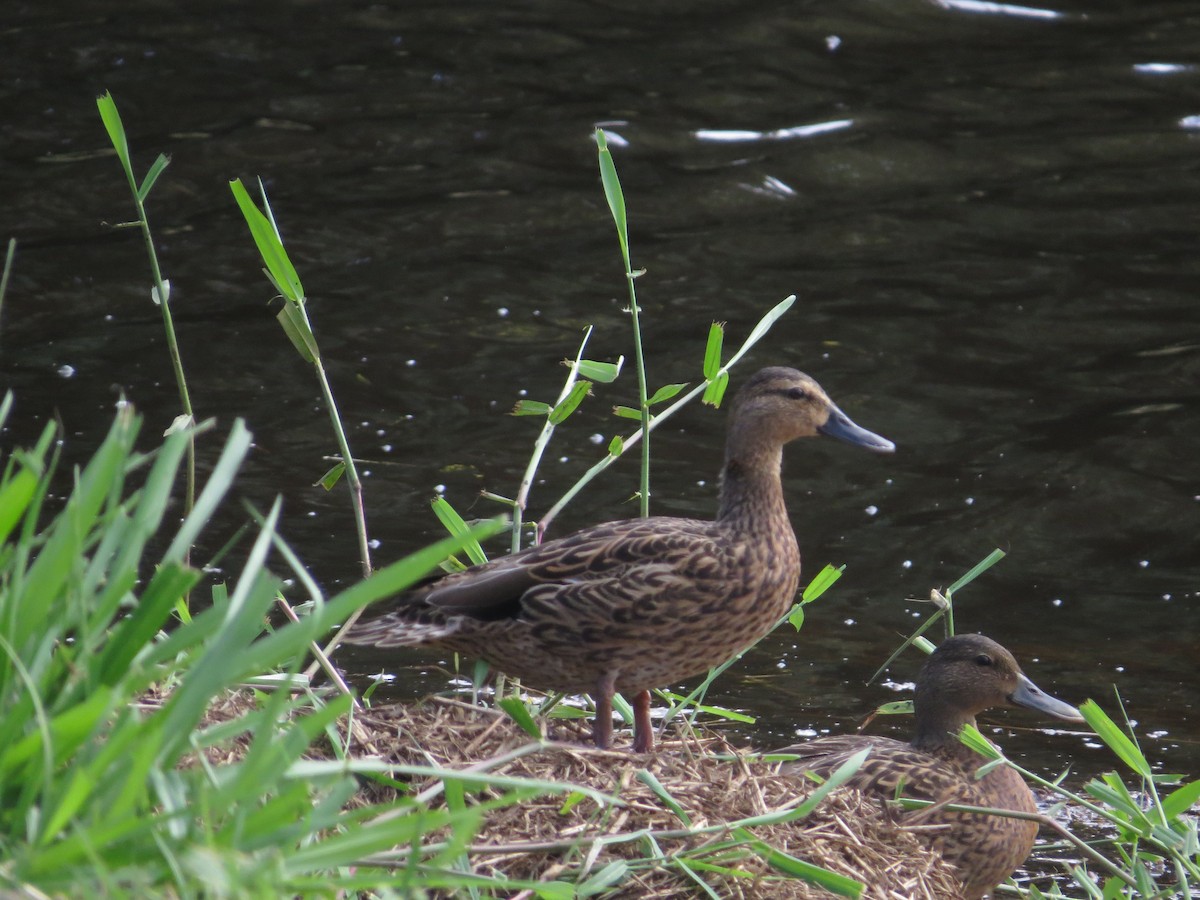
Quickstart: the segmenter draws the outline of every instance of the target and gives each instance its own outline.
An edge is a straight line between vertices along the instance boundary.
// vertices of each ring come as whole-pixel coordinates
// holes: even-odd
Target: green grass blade
[[[36,459],[27,458],[20,461],[20,467],[12,477],[0,485],[0,544],[4,543],[13,529],[24,515],[35,494],[41,472]]]
[[[123,470],[141,423],[129,408],[119,411],[104,441],[76,479],[76,485],[63,510],[50,528],[48,539],[30,568],[21,590],[22,596],[38,598],[36,602],[22,603],[20,596],[12,599],[21,605],[23,614],[14,623],[14,646],[21,647],[32,634],[41,633],[53,606],[44,599],[57,597],[84,554],[83,544],[95,525],[101,506],[123,485]]]
[[[819,886],[840,897],[859,898],[865,890],[865,885],[855,880],[804,861],[774,848],[765,842],[757,838],[745,828],[735,830],[734,835],[743,840],[765,861],[774,868],[790,876]]]
[[[186,518],[163,557],[164,561],[182,562],[201,531],[209,522],[225,495],[232,486],[238,471],[250,447],[252,436],[241,419],[235,419],[221,454],[191,512]]]
[[[796,295],[789,295],[764,315],[755,326],[740,347],[723,367],[726,372],[760,340],[765,336],[774,324],[794,303],[796,299]]]
[[[49,721],[47,730],[30,732],[17,740],[11,731],[7,744],[0,753],[0,783],[12,783],[17,772],[21,771],[35,758],[39,758],[48,753],[49,758],[57,764],[84,742],[95,729],[101,718],[110,710],[112,692],[99,686],[83,701],[59,714]],[[10,720],[5,725],[15,731],[18,723]]]
[[[616,363],[612,363],[583,359],[578,359],[578,375],[591,381],[606,384],[614,382],[619,375],[624,363],[624,357],[620,356]],[[567,360],[568,365],[573,364]]]
[[[725,323],[719,322],[712,322],[707,339],[703,364],[703,374],[706,380],[711,381],[717,377],[720,371],[720,364],[724,334]]]
[[[108,135],[129,182],[131,189],[136,193],[136,184],[133,173],[131,159],[126,134],[117,107],[110,93],[106,92],[96,98],[99,112]]]
[[[716,408],[720,407],[729,384],[729,373],[726,371],[720,371],[715,378],[706,385],[702,399],[702,403]]]
[[[304,298],[304,290],[297,273],[272,223],[256,206],[239,178],[230,182],[231,190],[244,217],[264,263],[287,300],[297,302]]]
[[[0,271],[0,309],[2,309],[12,269],[17,243],[15,238],[10,238],[7,245],[3,267]],[[6,395],[6,399],[3,405],[4,409],[0,416],[0,424],[1,426],[7,417],[7,411],[11,404],[11,390]]]
[[[531,715],[527,706],[519,697],[509,696],[498,701],[497,705],[508,714],[525,733],[538,740],[543,737],[541,730]]]
[[[177,602],[199,583],[202,574],[196,570],[183,567],[176,563],[170,562],[164,564],[157,570],[133,611],[112,630],[112,636],[100,658],[96,671],[102,684],[112,685],[128,674],[134,658],[150,644],[155,636],[168,622]]]
[[[549,422],[554,425],[562,424],[579,406],[585,397],[591,393],[591,382],[581,379],[574,384],[566,397],[554,406],[549,415]]]
[[[327,492],[332,490],[345,474],[346,467],[344,462],[338,462],[325,473],[321,477],[316,484],[320,486]]]
[[[652,396],[647,399],[647,405],[652,406],[664,402],[673,398],[688,387],[688,383],[675,383],[665,385],[656,390]]]
[[[953,583],[946,591],[946,595],[951,595],[956,591],[972,582],[980,575],[1004,558],[1005,552],[997,548],[986,557]]]
[[[389,850],[397,846],[419,843],[426,834],[443,827],[475,834],[482,817],[479,810],[470,808],[456,813],[440,810],[417,809],[407,814],[390,818],[384,817],[332,835],[323,840],[298,849],[280,862],[285,874],[299,874],[352,864],[370,854]]]
[[[439,496],[430,501],[433,511],[443,526],[450,535],[466,539],[462,549],[466,552],[468,557],[474,565],[480,565],[488,562],[488,558],[478,540],[469,537],[471,530],[462,517],[444,497]]]
[[[160,154],[150,168],[141,185],[137,190],[136,195],[138,200],[143,202],[149,194],[158,178],[170,163],[170,157],[164,154]]]
[[[351,710],[352,697],[342,694],[330,702],[306,715],[287,714],[291,696],[285,691],[274,691],[260,710],[256,711],[257,722],[250,730],[252,740],[235,776],[226,778],[215,802],[236,804],[239,797],[250,796],[262,792],[263,786],[281,781],[288,767],[302,755],[327,725]],[[287,720],[289,725],[280,732],[273,723]]]
[[[978,730],[975,726],[968,724],[963,726],[959,734],[960,741],[970,749],[990,760],[994,761],[1003,759],[1002,753],[989,741]]]
[[[531,416],[535,415],[544,416],[548,416],[553,409],[551,405],[542,401],[538,401],[522,399],[517,401],[510,413],[512,416]]]
[[[1170,793],[1162,802],[1163,811],[1169,819],[1173,819],[1187,811],[1200,799],[1200,778],[1184,785]]]
[[[1149,778],[1153,775],[1150,765],[1140,750],[1099,706],[1095,701],[1087,700],[1078,708],[1088,724],[1108,747],[1131,769],[1144,778]]]
[[[622,189],[603,129],[596,128],[595,136],[598,147],[599,166],[604,193],[618,233],[622,253],[627,270],[630,262],[626,206]]]
[[[690,817],[678,802],[661,783],[651,771],[643,769],[637,772],[636,776],[637,780],[648,786],[655,795],[678,817],[685,827],[691,828],[692,824]]]
[[[306,317],[295,301],[286,301],[275,317],[280,324],[289,340],[303,359],[310,364],[316,364],[320,357],[319,348]],[[278,286],[278,280],[272,279]]]
[[[801,602],[805,604],[811,603],[821,596],[835,583],[841,578],[847,566],[843,565],[836,567],[827,563],[822,570],[811,580],[802,593]]]
[[[359,608],[407,588],[434,569],[448,556],[461,550],[467,540],[491,537],[507,527],[506,519],[499,518],[474,526],[467,535],[448,537],[383,568],[320,605],[301,621],[258,640],[235,660],[227,661],[226,667],[236,664],[230,676],[235,679],[246,673],[269,670],[280,663],[306,651],[308,643],[342,622]]]

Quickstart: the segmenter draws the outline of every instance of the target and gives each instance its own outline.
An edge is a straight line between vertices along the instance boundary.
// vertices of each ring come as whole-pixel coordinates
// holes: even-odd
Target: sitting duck
[[[750,377],[731,404],[717,516],[713,521],[660,516],[604,523],[438,579],[386,600],[383,613],[350,628],[344,641],[383,648],[427,646],[482,659],[496,669],[540,690],[592,694],[596,709],[592,739],[600,749],[611,746],[613,694],[634,696],[634,752],[649,752],[653,746],[649,690],[703,673],[762,638],[790,608],[799,584],[800,554],[784,501],[780,475],[783,445],[802,437],[826,435],[879,452],[893,452],[895,444],[851,422],[812,378],[791,368],[771,366]]]
[[[989,761],[963,744],[957,737],[965,724],[975,725],[975,715],[993,707],[1020,706],[1068,721],[1083,722],[1079,710],[1044,693],[1024,674],[1010,651],[983,635],[967,634],[948,638],[928,657],[917,677],[914,701],[915,735],[909,743],[879,736],[849,735],[823,737],[778,751],[799,757],[783,765],[784,774],[814,773],[826,778],[858,751],[870,747],[870,754],[846,785],[891,800],[900,797],[931,801],[937,805],[902,813],[902,825],[942,826],[919,832],[957,871],[967,900],[980,899],[1025,861],[1034,844],[1038,824],[1032,821],[989,814],[948,811],[943,806],[953,804],[1037,813],[1034,797],[1022,776],[1005,764],[978,778],[975,772]]]

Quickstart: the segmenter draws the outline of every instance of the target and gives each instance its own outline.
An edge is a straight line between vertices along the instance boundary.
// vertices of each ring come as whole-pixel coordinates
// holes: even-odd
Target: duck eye
[[[809,394],[806,389],[799,387],[788,388],[787,395],[790,399],[797,400],[804,400],[809,398]]]
[[[992,658],[986,654],[982,653],[975,657],[975,663],[980,666],[991,666],[993,662]]]

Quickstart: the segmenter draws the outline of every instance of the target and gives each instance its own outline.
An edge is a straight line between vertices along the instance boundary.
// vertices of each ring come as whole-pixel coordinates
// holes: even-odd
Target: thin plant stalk
[[[520,548],[520,535],[523,514],[527,506],[529,496],[539,465],[557,424],[549,415],[535,443],[533,450],[520,484],[515,501],[512,502],[512,527],[511,552],[516,553]],[[593,330],[589,325],[584,334],[577,354],[556,403],[560,403],[568,398],[578,379],[580,362]]]
[[[916,644],[927,653],[931,653],[935,646],[921,635],[945,616],[947,637],[955,634],[953,611],[953,600],[956,592],[969,584],[1005,557],[1006,553],[997,547],[943,592],[936,589],[931,590],[930,602],[937,608],[884,662],[866,682],[873,683],[901,653],[911,645]]]
[[[13,262],[16,248],[16,239],[11,237],[8,243],[2,272],[0,272],[0,310],[2,310],[3,302],[6,293]]]
[[[597,127],[595,134],[598,150],[599,164],[604,191],[616,226],[626,276],[633,333],[635,363],[638,376],[639,404],[641,415],[641,429],[642,445],[639,496],[640,515],[644,518],[649,516],[649,504],[650,494],[649,477],[651,420],[648,399],[646,372],[641,336],[639,310],[636,297],[635,279],[642,272],[634,273],[631,266],[626,211],[623,193],[603,129]]]
[[[355,520],[359,554],[363,577],[369,577],[372,572],[372,566],[365,512],[364,488],[348,443],[345,431],[326,371],[319,356],[313,360],[314,370],[325,401],[330,420],[344,465],[347,482],[351,495],[353,515]],[[309,323],[306,311],[302,303],[298,308],[307,326]]]
[[[324,399],[341,456],[341,463],[322,479],[322,483],[329,489],[344,471],[350,490],[361,564],[364,578],[372,573],[363,488],[306,309],[306,298],[301,281],[286,252],[261,181],[259,185],[265,213],[256,206],[239,179],[235,179],[230,186],[258,248],[266,268],[264,272],[284,299],[284,305],[277,317],[285,332],[303,358],[312,364]]]
[[[126,176],[137,213],[137,222],[124,223],[124,227],[135,226],[141,231],[149,260],[153,281],[152,297],[161,310],[169,353],[186,424],[193,424],[195,419],[169,303],[170,286],[168,280],[163,277],[145,207],[145,200],[157,179],[171,160],[167,155],[160,154],[150,168],[140,186],[136,183],[126,134],[116,105],[109,92],[96,98],[99,112]],[[194,432],[188,437],[187,450],[186,483],[184,516],[188,515],[194,507],[196,477]]]

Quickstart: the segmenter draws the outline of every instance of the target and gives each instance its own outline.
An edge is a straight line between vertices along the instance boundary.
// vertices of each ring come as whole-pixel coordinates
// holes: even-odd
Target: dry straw
[[[578,720],[554,720],[545,745],[527,754],[513,752],[529,745],[529,737],[503,712],[438,697],[420,704],[373,708],[354,717],[355,753],[410,765],[484,768],[493,774],[574,783],[619,797],[624,805],[604,808],[589,799],[566,805],[562,795],[546,795],[492,811],[468,852],[476,873],[532,880],[579,880],[620,858],[631,868],[618,896],[653,898],[702,896],[699,886],[675,860],[710,862],[746,873],[736,878],[705,870],[702,877],[724,898],[812,898],[832,896],[820,888],[782,875],[746,847],[731,849],[728,829],[696,835],[697,829],[790,809],[802,801],[810,786],[803,780],[779,775],[779,764],[756,759],[730,746],[721,735],[680,730],[666,737],[652,757],[586,747],[587,734]],[[958,882],[944,862],[898,825],[878,801],[847,789],[834,793],[802,820],[753,828],[755,836],[775,849],[866,883],[866,898],[914,900],[961,897]],[[433,781],[414,785],[415,793],[437,787]],[[662,799],[661,789],[675,801],[677,811]],[[377,795],[384,788],[373,784],[367,790]]]

